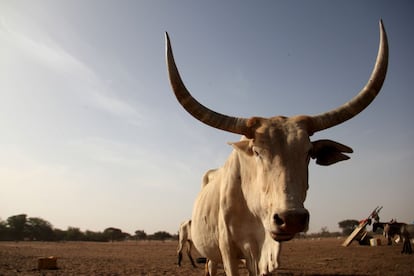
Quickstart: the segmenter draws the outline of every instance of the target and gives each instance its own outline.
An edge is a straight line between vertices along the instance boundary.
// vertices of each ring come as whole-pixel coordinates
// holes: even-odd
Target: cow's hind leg
[[[181,267],[179,266],[181,266],[182,256],[183,245],[181,241],[179,241],[179,244],[177,250],[177,266]]]
[[[195,268],[197,267],[192,257],[191,252],[192,247],[192,243],[189,239],[187,242],[187,255],[190,260],[193,267]]]

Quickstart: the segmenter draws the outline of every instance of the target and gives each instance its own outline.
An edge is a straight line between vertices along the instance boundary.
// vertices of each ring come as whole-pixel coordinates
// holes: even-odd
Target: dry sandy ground
[[[141,241],[135,242],[97,243],[87,242],[62,242],[58,243],[48,242],[0,242],[0,275],[197,275],[202,276],[204,269],[202,264],[197,268],[192,268],[188,259],[184,254],[182,267],[176,267],[176,242]],[[369,247],[370,246],[361,246],[354,242],[347,248],[341,246],[343,239],[328,238],[317,240],[294,240],[283,244],[280,269],[273,275],[398,275],[414,275],[414,255],[400,255],[402,245]],[[58,270],[37,270],[37,258],[48,256],[58,256]],[[240,266],[240,275],[247,275],[247,270]],[[224,275],[222,268],[218,275]]]

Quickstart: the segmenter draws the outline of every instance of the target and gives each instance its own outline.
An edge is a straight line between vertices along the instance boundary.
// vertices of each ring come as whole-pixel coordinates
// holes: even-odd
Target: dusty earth
[[[100,243],[86,242],[0,242],[0,275],[199,275],[203,275],[204,269],[203,264],[196,268],[192,268],[186,254],[183,258],[182,267],[176,267],[176,249],[177,243],[173,241],[162,242],[158,241],[130,241],[128,242]],[[383,245],[374,247],[366,246],[361,246],[354,242],[347,248],[341,246],[343,239],[327,238],[325,239],[297,239],[283,244],[280,269],[272,275],[392,275],[414,275],[414,255],[401,255],[402,244],[390,246]],[[37,270],[37,258],[49,256],[57,256],[58,270]],[[241,275],[247,275],[247,270],[241,266],[239,270]],[[219,269],[219,275],[224,275],[223,269]],[[198,257],[196,252],[193,257]]]

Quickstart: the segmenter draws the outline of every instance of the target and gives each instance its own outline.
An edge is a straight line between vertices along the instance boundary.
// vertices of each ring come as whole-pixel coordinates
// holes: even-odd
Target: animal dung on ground
[[[49,257],[42,257],[38,258],[38,270],[41,270],[45,269],[49,270],[58,269],[57,264],[57,257],[51,256]]]

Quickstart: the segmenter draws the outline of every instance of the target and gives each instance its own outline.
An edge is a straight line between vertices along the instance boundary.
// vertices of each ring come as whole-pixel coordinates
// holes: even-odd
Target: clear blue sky
[[[221,166],[232,149],[225,142],[240,140],[238,136],[205,126],[186,113],[177,102],[169,86],[164,57],[164,31],[169,32],[178,65],[187,86],[196,98],[213,110],[242,117],[307,114],[318,114],[338,106],[352,98],[367,82],[375,61],[379,39],[378,21],[382,17],[389,37],[390,51],[389,71],[382,91],[372,104],[359,116],[341,125],[314,135],[313,139],[334,139],[355,149],[350,160],[327,167],[310,164],[310,187],[305,205],[311,212],[310,232],[316,232],[325,226],[331,231],[338,230],[337,223],[344,219],[363,219],[376,205],[383,205],[381,220],[414,221],[414,110],[414,68],[413,1],[100,1],[69,0],[65,1],[16,1],[0,1],[0,219],[22,213],[48,220],[57,228],[66,229],[69,225],[98,232],[112,225],[130,233],[138,229],[151,233],[160,230],[176,233],[180,222],[190,217],[194,199],[199,191],[202,176],[206,170]]]

